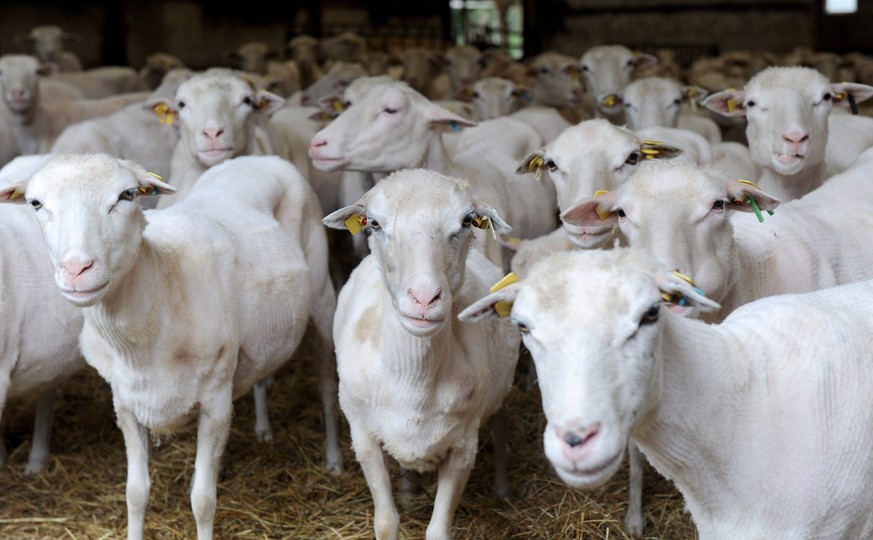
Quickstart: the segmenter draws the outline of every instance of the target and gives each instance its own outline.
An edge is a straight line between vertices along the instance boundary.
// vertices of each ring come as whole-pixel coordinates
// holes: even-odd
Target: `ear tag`
[[[522,93],[522,97],[523,101],[527,103],[531,103],[533,99],[532,95],[528,90],[524,90]]]
[[[647,159],[653,159],[661,153],[661,151],[657,149],[651,148],[641,148],[641,152],[645,157]]]
[[[840,93],[835,93],[833,96],[833,101],[834,103],[838,103],[847,98],[848,96],[848,92],[838,92]]]
[[[352,235],[357,235],[367,223],[366,216],[358,214],[354,214],[345,220],[345,225]]]
[[[544,163],[544,159],[539,155],[531,160],[528,164],[528,171],[533,173],[535,181],[540,181],[542,174],[542,167]]]
[[[611,94],[607,96],[600,102],[605,106],[610,107],[614,106],[616,103],[616,96],[613,94]]]
[[[336,99],[331,104],[333,109],[338,112],[342,112],[345,108],[344,103],[340,100]]]
[[[453,131],[458,132],[460,131],[460,128],[456,121],[452,120],[449,123]]]
[[[147,174],[155,178],[160,181],[163,181],[163,178],[159,175],[153,172],[149,171],[147,171]]]
[[[662,291],[661,295],[662,299],[667,302],[671,302],[680,306],[685,306],[687,303],[687,299],[678,292],[671,294]],[[704,292],[696,286],[692,278],[677,271],[671,272],[677,277],[685,281],[690,285],[691,285],[695,292],[702,296],[706,296]]]
[[[474,226],[480,229],[490,229],[495,240],[497,239],[496,232],[491,225],[490,218],[486,216],[482,216],[474,218],[473,223]]]
[[[763,216],[760,211],[754,198],[750,197],[748,201],[746,201],[753,209],[760,223],[764,221]],[[756,184],[748,180],[742,179],[737,179],[737,181],[751,186],[757,188],[755,189],[760,189]],[[774,211],[770,210],[766,210],[770,216],[774,215]],[[743,201],[736,201],[741,203]]]
[[[564,70],[573,81],[578,80],[581,74],[581,68],[574,66],[569,66]]]
[[[10,194],[9,200],[15,200],[20,198],[24,196],[24,192],[23,192],[19,190],[14,190],[11,195]]]
[[[850,104],[850,109],[853,115],[857,115],[858,113],[858,108],[854,95],[850,94],[848,94],[849,106]]]
[[[163,103],[159,103],[153,109],[158,119],[161,124],[172,124],[173,122],[175,113],[167,105]]]
[[[728,112],[732,112],[737,108],[737,104],[733,98],[728,98],[726,101]]]
[[[513,271],[507,274],[490,288],[490,292],[495,292],[519,280],[518,276]],[[512,306],[512,303],[500,301],[495,303],[494,308],[499,317],[504,318],[510,314]]]
[[[603,221],[607,219],[612,212],[608,209],[601,205],[596,206],[596,212],[600,220]],[[599,196],[608,193],[608,190],[597,190],[594,194],[594,198]]]

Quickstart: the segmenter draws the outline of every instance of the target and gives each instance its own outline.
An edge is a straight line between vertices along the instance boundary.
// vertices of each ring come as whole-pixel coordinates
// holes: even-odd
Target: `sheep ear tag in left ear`
[[[354,214],[345,220],[345,225],[352,235],[357,235],[367,223],[366,216],[358,214]]]
[[[510,272],[490,288],[490,292],[493,293],[519,280],[518,276],[513,272]],[[510,314],[512,307],[511,303],[503,301],[497,301],[494,306],[495,311],[499,317],[504,318]]]

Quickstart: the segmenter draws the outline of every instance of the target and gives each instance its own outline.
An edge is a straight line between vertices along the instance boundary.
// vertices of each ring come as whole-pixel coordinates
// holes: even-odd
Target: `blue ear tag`
[[[460,131],[460,128],[456,121],[453,120],[449,122],[449,123],[453,131],[457,132]]]

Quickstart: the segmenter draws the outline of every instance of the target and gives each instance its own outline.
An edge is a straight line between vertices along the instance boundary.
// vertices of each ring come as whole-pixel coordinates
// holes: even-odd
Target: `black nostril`
[[[577,435],[571,433],[567,433],[564,437],[565,442],[571,447],[577,446],[583,443],[585,441]]]

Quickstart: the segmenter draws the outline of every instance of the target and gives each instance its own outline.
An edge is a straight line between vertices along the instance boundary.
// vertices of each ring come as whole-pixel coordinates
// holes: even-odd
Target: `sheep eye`
[[[544,67],[541,67],[539,71],[540,71],[541,74],[548,74],[549,72],[548,68]]]
[[[640,322],[641,326],[655,323],[658,319],[660,309],[660,305],[657,304],[650,307],[643,315]]]
[[[184,108],[186,105],[184,101],[179,101],[177,104],[177,108],[180,109]]]
[[[625,218],[626,216],[626,214],[624,210],[622,209],[617,209],[617,214],[619,217],[620,218]]]
[[[397,109],[386,107],[383,111],[389,114],[395,114],[399,111]]]
[[[555,164],[553,160],[549,160],[545,162],[545,165],[549,168],[550,172],[554,172],[558,170],[558,168],[556,164]]]
[[[716,200],[713,204],[712,209],[717,210],[723,210],[725,207],[726,201],[723,199],[718,199],[720,200]]]
[[[627,67],[630,67],[634,66],[634,61],[635,60],[631,59],[627,61]]]
[[[243,104],[251,106],[254,102],[252,98],[250,96],[246,96],[243,100]]]
[[[678,99],[678,98],[673,101],[673,105],[675,105],[677,106],[681,105],[681,99]]]
[[[628,157],[625,162],[625,164],[634,165],[638,164],[640,157],[640,152],[638,151],[633,151]]]
[[[529,327],[525,324],[521,322],[517,322],[516,324],[519,331],[523,334],[528,334],[530,331]]]
[[[38,200],[34,199],[30,201],[31,206],[35,209],[38,210],[42,208],[42,203]]]
[[[374,220],[376,219],[367,218],[367,222],[370,226],[372,231],[373,230],[380,230],[381,226],[378,221]]]
[[[586,72],[590,71],[590,70],[589,66],[583,64],[581,68],[583,72]]]
[[[827,93],[823,96],[823,100],[827,101],[831,101],[833,98],[833,94],[829,93]]]
[[[474,91],[472,95],[473,98],[478,99],[480,97],[480,93],[476,91]]]
[[[119,200],[133,201],[136,197],[138,190],[135,188],[131,188],[122,192],[119,196]]]
[[[745,105],[746,108],[752,108],[756,106],[756,102],[752,101],[748,101]]]
[[[466,215],[463,220],[462,225],[463,227],[468,228],[472,225],[476,217],[476,214],[471,212]]]

